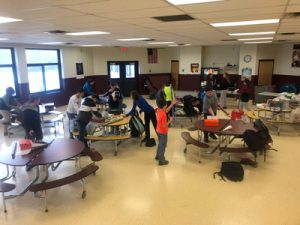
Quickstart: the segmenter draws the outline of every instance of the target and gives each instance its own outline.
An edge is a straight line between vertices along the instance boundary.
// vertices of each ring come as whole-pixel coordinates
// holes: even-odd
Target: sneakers
[[[159,159],[156,155],[155,160],[159,160]]]
[[[169,163],[170,162],[166,160],[164,161],[160,161],[158,164],[159,166],[168,165]]]

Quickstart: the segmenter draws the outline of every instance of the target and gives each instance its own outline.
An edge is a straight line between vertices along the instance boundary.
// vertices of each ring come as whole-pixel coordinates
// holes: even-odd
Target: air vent
[[[224,39],[220,41],[226,42],[229,41],[237,41],[237,39]]]
[[[291,13],[286,13],[284,16],[284,18],[295,18],[300,17],[300,12],[293,12]]]
[[[66,42],[65,45],[73,45],[75,43],[70,42]]]
[[[146,40],[142,40],[146,42],[152,41],[156,41],[156,39],[148,39]]]
[[[194,18],[186,14],[181,14],[183,15],[177,15],[167,16],[153,17],[153,18],[163,22],[170,22],[183,21],[194,20]]]
[[[278,33],[278,35],[295,35],[297,33],[291,32],[287,32],[283,33]]]
[[[44,33],[53,34],[66,34],[67,32],[68,31],[58,30],[49,30],[51,31],[47,31]]]

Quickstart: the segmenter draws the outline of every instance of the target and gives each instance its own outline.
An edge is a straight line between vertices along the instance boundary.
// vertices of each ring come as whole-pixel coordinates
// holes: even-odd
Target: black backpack
[[[134,115],[132,117],[129,122],[129,126],[131,131],[131,137],[139,137],[143,134],[144,130],[145,130],[144,125],[142,121],[138,115],[137,110]]]
[[[194,108],[192,103],[194,99],[194,97],[190,95],[187,95],[183,97],[183,101],[184,105],[183,110],[186,114],[188,116],[193,116],[197,114],[197,112]]]
[[[262,151],[264,150],[266,145],[265,144],[259,133],[255,131],[251,130],[246,130],[243,134],[243,139],[246,144],[250,150],[254,152],[258,151]]]
[[[243,168],[239,162],[236,162],[231,161],[227,162],[222,162],[221,169],[221,171],[217,172],[214,173],[213,176],[215,180],[215,175],[218,174],[221,178],[222,180],[226,181],[224,178],[224,177],[232,181],[242,181],[244,177],[244,172]]]
[[[258,132],[265,146],[268,144],[273,143],[273,141],[268,129],[263,122],[259,119],[258,119],[256,120],[255,120],[254,124],[254,128],[257,129]]]

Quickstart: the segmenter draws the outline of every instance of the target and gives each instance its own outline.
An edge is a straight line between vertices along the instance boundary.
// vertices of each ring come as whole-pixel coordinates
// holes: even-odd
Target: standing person
[[[23,112],[23,123],[22,123],[25,130],[26,136],[27,138],[32,139],[36,141],[41,141],[43,138],[43,133],[41,125],[41,121],[38,107],[40,103],[40,96],[36,95],[31,95],[28,102],[24,104],[21,108]]]
[[[225,109],[227,108],[227,93],[230,82],[228,76],[228,74],[226,73],[224,73],[221,80],[220,85],[220,106]]]
[[[204,117],[206,120],[208,116],[215,116],[217,112],[218,100],[216,95],[212,88],[213,87],[206,87],[205,94],[203,101],[203,111]],[[208,138],[208,134],[212,139],[217,139],[217,138],[214,133],[212,133],[204,132],[204,140],[207,144],[209,142]]]
[[[248,103],[250,99],[251,90],[250,87],[250,80],[247,78],[245,78],[243,82],[243,84],[238,91],[239,95],[240,102],[239,105],[239,109],[245,110],[243,109],[245,109],[249,110]]]
[[[72,95],[70,99],[69,100],[67,108],[67,114],[69,121],[69,127],[70,139],[74,139],[73,133],[74,133],[74,121],[78,113],[81,103],[82,97],[84,96],[84,92],[83,88],[79,88],[76,93],[77,94]]]
[[[20,105],[13,95],[15,94],[15,90],[11,87],[7,87],[9,88],[6,88],[6,94],[1,98],[0,99],[0,113],[2,116],[1,123],[3,123],[4,127],[4,136],[8,136],[8,128],[11,122],[11,114],[10,110],[11,110],[18,107]]]
[[[98,161],[102,160],[102,156],[94,149],[89,148],[86,140],[85,137],[87,133],[86,128],[88,124],[91,120],[93,116],[94,115],[99,118],[103,117],[100,114],[97,109],[97,105],[96,105],[99,98],[97,95],[92,95],[94,96],[90,96],[83,99],[83,102],[80,107],[79,110],[76,120],[78,124],[79,130],[78,140],[84,143],[85,144],[85,148],[82,153],[82,155],[89,155],[92,160],[94,161]]]
[[[167,119],[167,114],[172,108],[176,103],[176,99],[173,99],[173,100],[169,106],[167,107],[166,101],[162,100],[157,101],[158,108],[156,111],[157,125],[156,130],[158,137],[158,145],[156,154],[155,159],[159,161],[158,164],[159,166],[166,165],[170,162],[164,158],[166,157],[164,156],[166,147],[167,146],[168,128],[169,125],[172,121],[172,117],[169,118],[169,122]]]
[[[95,95],[94,88],[95,81],[93,79],[89,79],[84,83],[83,87],[84,93],[85,91],[85,96],[91,96]]]
[[[172,104],[173,99],[175,99],[175,97],[174,90],[173,90],[171,82],[169,82],[169,84],[164,87],[165,99],[168,107],[169,106]],[[174,112],[174,109],[172,108],[168,113],[168,117],[173,117],[174,115],[173,116]]]
[[[135,112],[137,105],[140,109],[140,112],[144,112],[145,130],[145,138],[141,141],[144,142],[148,142],[146,141],[150,139],[150,119],[151,121],[153,126],[156,131],[157,123],[157,122],[154,108],[141,96],[139,95],[137,91],[133,90],[135,91],[131,91],[131,97],[133,101],[133,106],[130,112],[126,114],[126,116],[130,115],[133,116]]]

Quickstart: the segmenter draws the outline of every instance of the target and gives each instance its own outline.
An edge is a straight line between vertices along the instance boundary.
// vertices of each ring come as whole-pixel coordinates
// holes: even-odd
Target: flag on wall
[[[148,63],[151,64],[158,63],[157,48],[149,48],[147,49],[148,59]]]

